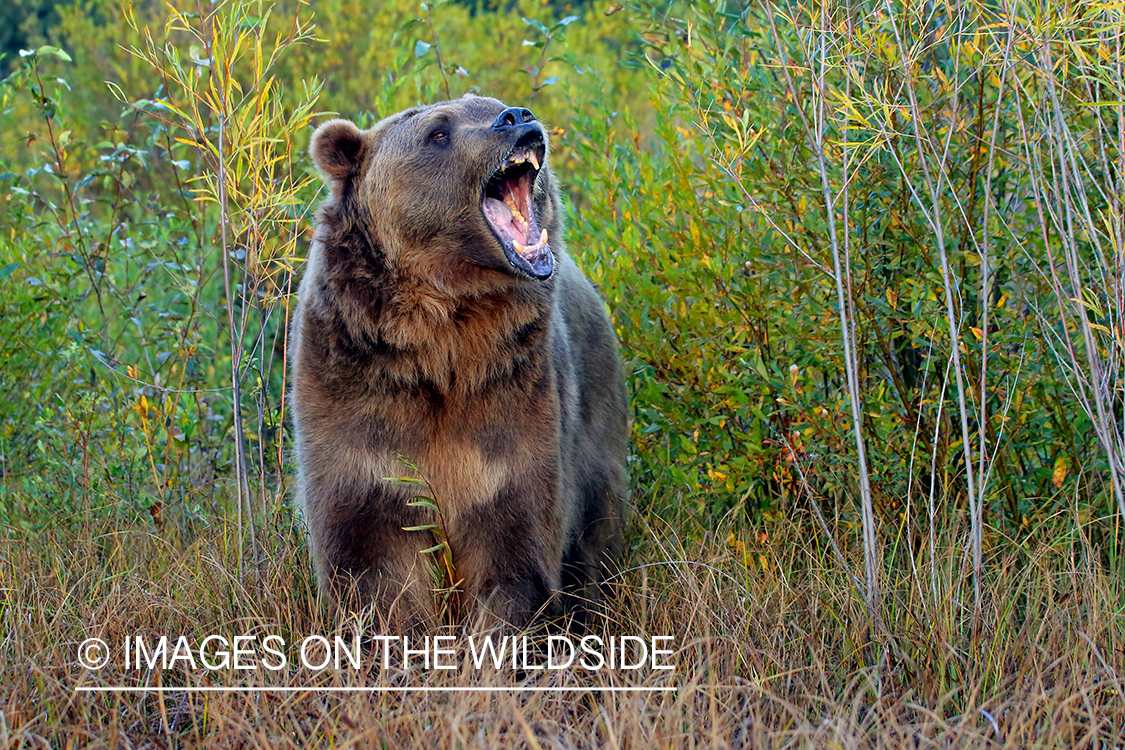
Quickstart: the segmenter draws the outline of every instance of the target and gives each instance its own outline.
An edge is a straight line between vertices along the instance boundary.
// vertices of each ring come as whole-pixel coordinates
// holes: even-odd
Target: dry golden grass
[[[837,567],[795,519],[775,523],[768,544],[757,538],[747,544],[746,556],[733,552],[722,534],[686,548],[667,530],[639,531],[605,634],[675,635],[675,670],[659,674],[566,671],[520,678],[509,673],[354,672],[257,671],[251,674],[124,671],[116,658],[101,672],[86,672],[76,662],[78,642],[97,635],[113,645],[129,634],[185,636],[197,643],[209,634],[280,634],[289,642],[310,633],[333,634],[340,625],[317,600],[307,552],[296,536],[275,531],[264,540],[269,551],[237,581],[234,536],[218,528],[183,547],[146,531],[103,528],[64,538],[7,538],[0,549],[0,587],[3,591],[0,746],[21,747],[639,747],[1120,747],[1125,744],[1125,621],[1121,581],[1110,578],[1082,546],[993,560],[981,633],[974,644],[968,611],[956,599],[973,594],[959,545],[938,554],[939,605],[935,610],[928,567],[919,559],[919,576],[887,581],[881,626],[868,628],[863,604]],[[358,693],[320,691],[319,686],[388,685],[408,686],[676,686],[675,693],[494,692]],[[77,693],[79,684],[310,686],[296,693]]]

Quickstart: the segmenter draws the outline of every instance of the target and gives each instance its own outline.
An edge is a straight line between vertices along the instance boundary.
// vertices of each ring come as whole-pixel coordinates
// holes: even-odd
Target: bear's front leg
[[[399,489],[377,484],[365,491],[338,492],[331,498],[320,498],[316,512],[310,514],[310,528],[315,562],[322,592],[347,607],[356,609],[373,604],[383,633],[400,633],[424,630],[434,619],[434,604],[427,570],[418,550],[430,545],[415,532],[404,531],[403,527],[425,523],[416,509],[406,506],[406,500]]]
[[[507,486],[492,499],[459,512],[450,530],[450,544],[458,576],[463,579],[460,589],[476,609],[473,625],[486,629],[497,626],[523,628],[535,622],[554,620],[562,614],[558,593],[561,552],[552,498],[519,491],[515,486]]]

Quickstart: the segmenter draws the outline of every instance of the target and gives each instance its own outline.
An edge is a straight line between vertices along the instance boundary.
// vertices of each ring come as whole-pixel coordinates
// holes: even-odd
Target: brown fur
[[[310,152],[332,186],[332,196],[321,208],[295,320],[293,378],[300,496],[322,589],[336,598],[353,586],[362,603],[373,603],[389,629],[426,624],[433,616],[432,586],[418,552],[434,543],[428,535],[402,528],[435,522],[432,513],[406,505],[415,488],[382,481],[407,473],[395,455],[410,456],[430,483],[445,517],[461,589],[485,616],[523,625],[539,614],[583,611],[587,603],[600,601],[599,588],[620,546],[627,433],[624,387],[614,336],[600,299],[562,248],[557,185],[544,161],[532,200],[539,227],[547,228],[555,261],[554,275],[542,281],[515,270],[480,211],[483,186],[513,146],[514,136],[492,125],[505,106],[494,99],[467,97],[397,114],[365,132],[340,119],[324,124],[314,136]],[[432,135],[437,128],[448,132],[440,143]]]

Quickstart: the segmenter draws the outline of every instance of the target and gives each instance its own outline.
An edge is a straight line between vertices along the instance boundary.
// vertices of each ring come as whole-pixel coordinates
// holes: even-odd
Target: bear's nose
[[[533,122],[536,118],[530,110],[526,108],[508,107],[500,113],[492,125],[494,129],[501,130],[513,127],[517,125]]]

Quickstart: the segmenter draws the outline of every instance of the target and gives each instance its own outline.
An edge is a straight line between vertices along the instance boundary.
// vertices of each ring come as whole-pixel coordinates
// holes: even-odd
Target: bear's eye
[[[437,128],[430,133],[429,138],[433,141],[439,143],[446,143],[449,139],[449,132],[444,128]]]

